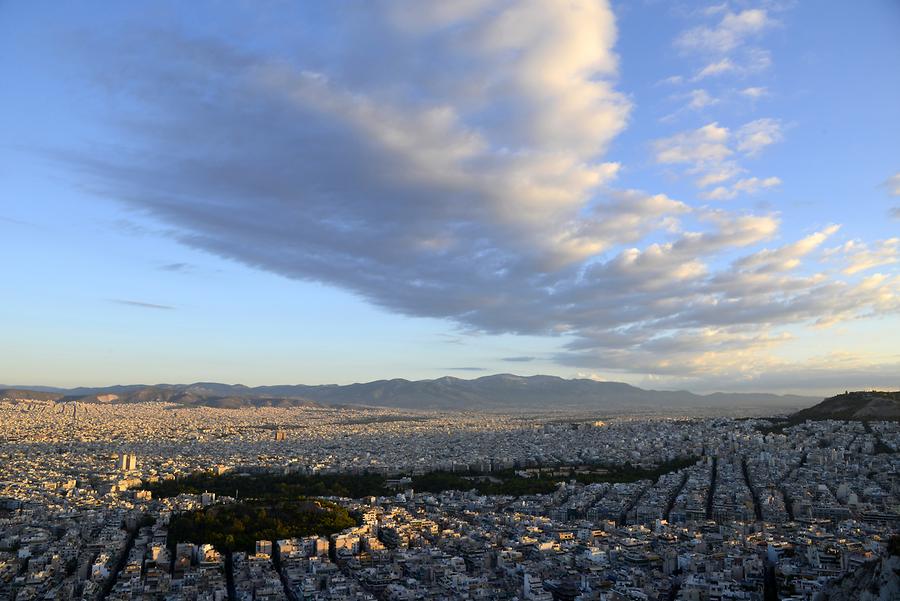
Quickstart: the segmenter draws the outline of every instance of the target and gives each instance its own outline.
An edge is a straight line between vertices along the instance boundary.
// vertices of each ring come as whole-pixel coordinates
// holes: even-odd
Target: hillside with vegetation
[[[900,391],[891,392],[887,391],[850,391],[831,397],[812,407],[799,411],[791,416],[790,421],[798,423],[808,420],[822,420],[826,419],[872,421],[900,421]]]

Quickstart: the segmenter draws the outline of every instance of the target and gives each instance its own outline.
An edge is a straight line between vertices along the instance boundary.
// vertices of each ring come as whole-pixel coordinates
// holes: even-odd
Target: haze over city
[[[76,3],[5,3],[0,10],[0,132],[0,237],[5,257],[0,382],[9,385],[90,386],[211,381],[252,385],[345,383],[399,377],[413,380],[510,372],[619,381],[654,389],[761,391],[825,396],[847,389],[898,387],[900,177],[899,5],[895,2],[486,2],[264,3]]]

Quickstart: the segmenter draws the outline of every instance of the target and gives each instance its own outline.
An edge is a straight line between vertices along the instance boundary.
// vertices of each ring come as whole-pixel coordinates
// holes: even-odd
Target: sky
[[[801,1],[701,2],[608,0],[235,2],[10,2],[0,3],[0,329],[0,383],[61,386],[210,381],[247,384],[342,383],[388,378],[474,377],[502,372],[622,381],[649,388],[829,394],[847,389],[900,388],[900,46],[900,4],[892,0],[849,3]]]

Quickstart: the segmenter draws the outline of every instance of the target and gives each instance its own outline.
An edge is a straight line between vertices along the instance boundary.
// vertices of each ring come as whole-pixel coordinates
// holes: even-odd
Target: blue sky
[[[900,5],[888,0],[859,3],[777,2],[720,3],[466,0],[458,2],[226,3],[154,4],[10,2],[0,8],[0,239],[4,290],[0,313],[0,383],[86,386],[138,382],[344,383],[390,377],[476,376],[497,372],[593,377],[658,388],[819,392],[867,387],[900,387],[900,268]]]

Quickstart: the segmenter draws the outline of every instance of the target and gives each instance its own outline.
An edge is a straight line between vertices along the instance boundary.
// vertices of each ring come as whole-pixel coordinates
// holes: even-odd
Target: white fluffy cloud
[[[788,271],[799,267],[803,258],[821,246],[826,240],[841,228],[837,225],[830,225],[822,230],[809,235],[799,240],[776,249],[765,249],[743,258],[737,262],[738,266],[745,269],[751,269],[756,272]]]
[[[858,240],[851,240],[840,246],[829,249],[829,255],[843,260],[845,264],[843,272],[850,275],[878,267],[893,265],[900,262],[900,238],[895,237],[868,244]]]
[[[734,153],[728,145],[730,133],[728,129],[720,126],[716,121],[694,130],[679,133],[667,138],[656,140],[653,145],[657,162],[663,164],[670,164],[687,163],[696,165],[713,164],[719,164]]]
[[[722,184],[747,171],[735,160],[740,154],[749,157],[757,155],[766,147],[782,139],[780,123],[775,119],[763,118],[744,124],[734,135],[729,129],[714,122],[693,130],[678,133],[672,136],[654,141],[653,148],[656,162],[660,164],[681,164],[687,166],[687,173],[698,176],[695,183],[702,188],[717,186],[703,193],[702,198],[716,200],[731,199],[742,193],[750,194],[779,185],[782,180],[773,176],[763,178],[755,177],[743,178],[730,185]]]

